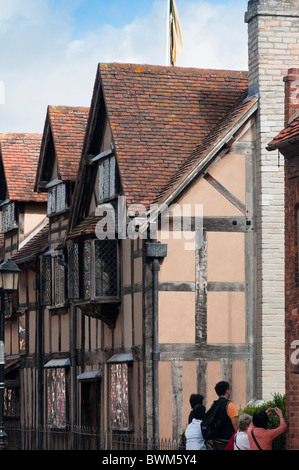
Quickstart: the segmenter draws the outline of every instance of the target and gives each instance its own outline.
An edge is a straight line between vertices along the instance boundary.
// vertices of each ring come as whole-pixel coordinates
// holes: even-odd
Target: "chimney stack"
[[[266,400],[271,399],[273,391],[283,394],[285,390],[285,330],[284,317],[285,311],[284,296],[284,162],[281,155],[279,165],[277,152],[268,152],[266,148],[268,144],[285,126],[285,100],[284,79],[289,69],[299,68],[299,0],[249,0],[245,20],[248,25],[249,81],[249,95],[259,95],[259,107],[257,119],[256,144],[255,198],[256,202],[256,316],[257,334],[256,338],[257,372],[257,397]],[[286,82],[290,90],[296,80],[297,73],[292,75],[292,81]],[[288,105],[288,119],[292,114],[293,108]]]
[[[285,87],[285,128],[293,120],[299,116],[299,68],[293,68],[288,70],[288,76],[284,77]]]

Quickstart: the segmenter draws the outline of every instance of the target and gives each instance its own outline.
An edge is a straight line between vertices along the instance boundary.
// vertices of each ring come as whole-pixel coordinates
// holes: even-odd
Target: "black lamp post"
[[[0,266],[0,291],[1,301],[0,324],[0,450],[5,450],[7,443],[7,436],[4,429],[4,402],[5,380],[5,373],[4,369],[5,365],[5,345],[4,341],[5,335],[5,308],[7,297],[12,295],[12,293],[18,289],[18,281],[20,270],[16,264],[13,261],[9,260],[3,262]]]

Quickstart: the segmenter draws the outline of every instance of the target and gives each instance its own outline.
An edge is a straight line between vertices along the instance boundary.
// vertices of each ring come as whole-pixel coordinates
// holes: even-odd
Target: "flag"
[[[178,13],[175,2],[175,0],[170,0],[170,61],[172,66],[176,66],[178,54],[182,52],[184,47],[183,44],[182,34],[180,24]]]

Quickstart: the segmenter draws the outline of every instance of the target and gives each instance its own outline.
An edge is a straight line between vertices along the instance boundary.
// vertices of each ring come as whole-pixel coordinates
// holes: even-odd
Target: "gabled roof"
[[[35,185],[36,190],[40,189],[39,184],[45,177],[44,171],[46,160],[52,156],[47,154],[49,143],[53,141],[54,151],[58,162],[59,178],[64,182],[69,181],[74,182],[77,176],[78,166],[80,160],[89,112],[89,108],[83,107],[48,106],[44,129]]]
[[[90,148],[93,136],[99,129],[96,124],[99,113],[106,112],[110,127],[122,186],[128,205],[138,203],[147,207],[161,196],[167,185],[171,185],[178,172],[194,154],[195,150],[206,144],[206,139],[224,120],[235,107],[247,96],[248,86],[248,73],[243,71],[205,70],[186,68],[114,63],[110,64],[99,64],[95,82],[85,140],[75,193],[75,202],[70,217],[70,231],[79,221],[79,205],[84,195],[83,205],[87,205],[84,194],[85,165],[84,156],[93,153]],[[103,110],[101,99],[105,105]]]
[[[8,134],[0,134],[0,156],[2,160],[3,169],[4,173],[1,185],[6,184],[8,194],[8,198],[12,201],[32,201],[45,202],[45,195],[34,193],[34,182],[39,155],[42,135],[36,134],[18,134],[10,133]]]
[[[147,206],[155,200],[165,185],[198,147],[225,117],[238,101],[247,95],[248,81],[246,72],[219,70],[204,70],[188,68],[122,64],[99,64],[99,71],[119,167],[124,192],[129,204],[140,203]]]
[[[299,143],[299,117],[298,117],[292,121],[268,144],[267,149],[270,151],[277,149],[282,149],[290,144]]]
[[[163,202],[169,195],[175,196],[175,191],[185,189],[189,182],[190,176],[194,178],[197,169],[203,171],[211,164],[211,159],[216,156],[223,147],[228,147],[233,136],[257,108],[258,98],[254,96],[238,103],[205,139],[202,143],[195,148],[190,157],[185,160],[185,161],[165,186],[160,192],[157,198],[154,202]]]
[[[23,242],[22,246],[19,249],[11,258],[15,263],[19,264],[24,263],[33,259],[45,249],[47,248],[48,244],[48,240],[49,228],[48,223],[45,223],[40,226],[41,227],[37,230]]]

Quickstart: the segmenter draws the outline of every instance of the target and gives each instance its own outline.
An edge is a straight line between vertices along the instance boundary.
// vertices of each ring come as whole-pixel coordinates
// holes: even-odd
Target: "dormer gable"
[[[34,192],[34,176],[36,172],[37,165],[41,142],[41,135],[37,134],[4,134],[0,136],[0,173],[1,187],[0,192],[1,228],[1,232],[5,234],[6,241],[10,232],[15,233],[19,242],[34,228],[34,224],[44,218],[46,205],[46,196],[43,194],[38,194]]]
[[[47,192],[48,196],[48,204],[47,213],[49,217],[69,208],[76,177],[84,139],[89,109],[81,107],[48,106],[43,135],[35,183],[35,190],[38,192]]]

